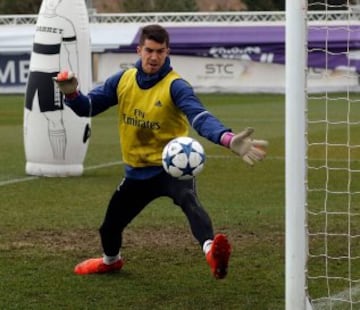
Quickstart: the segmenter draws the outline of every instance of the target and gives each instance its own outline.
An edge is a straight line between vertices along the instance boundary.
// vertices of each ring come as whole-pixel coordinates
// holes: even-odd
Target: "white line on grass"
[[[12,179],[4,181],[2,181],[0,182],[0,186],[2,186],[18,183],[25,182],[37,179],[39,178],[35,176],[31,176],[33,177],[28,177],[22,178]]]
[[[28,177],[12,179],[0,182],[0,186],[4,186],[13,184],[18,183],[26,182],[34,180],[41,178],[37,176],[30,176]],[[90,170],[94,170],[109,167],[117,165],[123,164],[123,161],[117,161],[115,162],[111,162],[97,165],[91,166],[85,168],[83,169],[87,171]]]
[[[111,162],[97,165],[91,166],[84,168],[84,170],[93,170],[109,167],[116,165],[120,165],[123,164],[123,161],[118,161],[114,162]]]
[[[26,182],[34,180],[41,178],[37,176],[28,176],[28,177],[12,179],[8,180],[0,181],[0,187],[3,186],[19,183]],[[85,171],[87,171],[99,169],[123,164],[123,161],[117,161],[115,162],[111,162],[97,165],[91,166],[84,168]],[[225,155],[209,155],[206,157],[211,158],[218,158],[216,159],[222,158],[227,159],[231,159],[233,158],[238,159],[238,157],[230,155],[229,156]],[[267,157],[267,160],[284,160],[284,157]]]

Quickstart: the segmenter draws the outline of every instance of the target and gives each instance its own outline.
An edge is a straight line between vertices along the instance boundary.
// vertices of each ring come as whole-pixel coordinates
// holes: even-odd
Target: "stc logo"
[[[209,63],[205,65],[205,73],[208,75],[230,75],[234,74],[234,64],[229,64],[213,63]]]

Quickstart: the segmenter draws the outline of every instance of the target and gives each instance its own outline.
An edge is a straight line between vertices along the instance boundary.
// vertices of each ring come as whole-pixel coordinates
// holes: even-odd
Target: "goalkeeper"
[[[120,140],[123,160],[125,164],[125,176],[116,189],[109,202],[103,222],[99,230],[103,252],[103,257],[87,259],[75,266],[74,272],[79,275],[109,272],[122,269],[124,262],[121,252],[123,230],[150,202],[159,197],[166,196],[172,199],[175,205],[179,206],[187,218],[193,235],[201,246],[214,278],[221,279],[226,276],[231,252],[231,246],[225,234],[214,234],[211,218],[199,202],[194,180],[179,180],[172,177],[165,172],[162,166],[161,157],[163,148],[172,138],[188,135],[189,123],[202,136],[215,143],[230,149],[250,165],[265,158],[267,142],[263,140],[254,140],[251,136],[253,131],[250,127],[235,135],[204,107],[196,96],[191,86],[172,69],[169,56],[169,34],[161,25],[149,25],[142,28],[137,51],[139,58],[134,68],[120,71],[107,79],[104,84],[93,89],[86,95],[79,92],[77,79],[71,72],[63,71],[58,74],[56,81],[60,89],[65,95],[65,103],[79,116],[94,116],[113,106],[118,106]]]

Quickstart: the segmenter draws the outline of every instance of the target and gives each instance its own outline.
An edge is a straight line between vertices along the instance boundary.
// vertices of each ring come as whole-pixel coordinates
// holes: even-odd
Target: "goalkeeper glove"
[[[74,74],[73,72],[64,70],[58,73],[56,77],[53,78],[55,82],[56,82],[61,92],[65,94],[66,98],[71,99],[75,98],[79,93],[77,87],[78,89],[78,80]]]
[[[234,134],[230,132],[226,132],[221,136],[220,143],[225,146],[231,149],[235,153],[242,157],[245,162],[251,166],[255,165],[255,162],[260,161],[264,159],[266,155],[266,151],[265,150],[268,145],[268,142],[264,140],[256,140],[251,138],[252,133],[253,135],[254,129],[252,128],[247,128],[238,134]]]

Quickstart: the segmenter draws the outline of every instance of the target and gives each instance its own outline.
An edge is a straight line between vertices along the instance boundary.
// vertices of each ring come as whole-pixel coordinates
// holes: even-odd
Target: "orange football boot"
[[[97,273],[104,273],[111,272],[119,270],[123,267],[124,263],[123,259],[119,259],[119,260],[109,265],[108,265],[103,262],[103,258],[102,257],[100,258],[94,258],[88,259],[82,262],[75,266],[74,271],[75,274],[82,275]]]
[[[213,274],[216,279],[221,279],[225,278],[227,274],[228,264],[231,252],[231,246],[226,236],[222,234],[217,234],[214,239],[210,251],[206,254],[206,259],[210,267]]]

